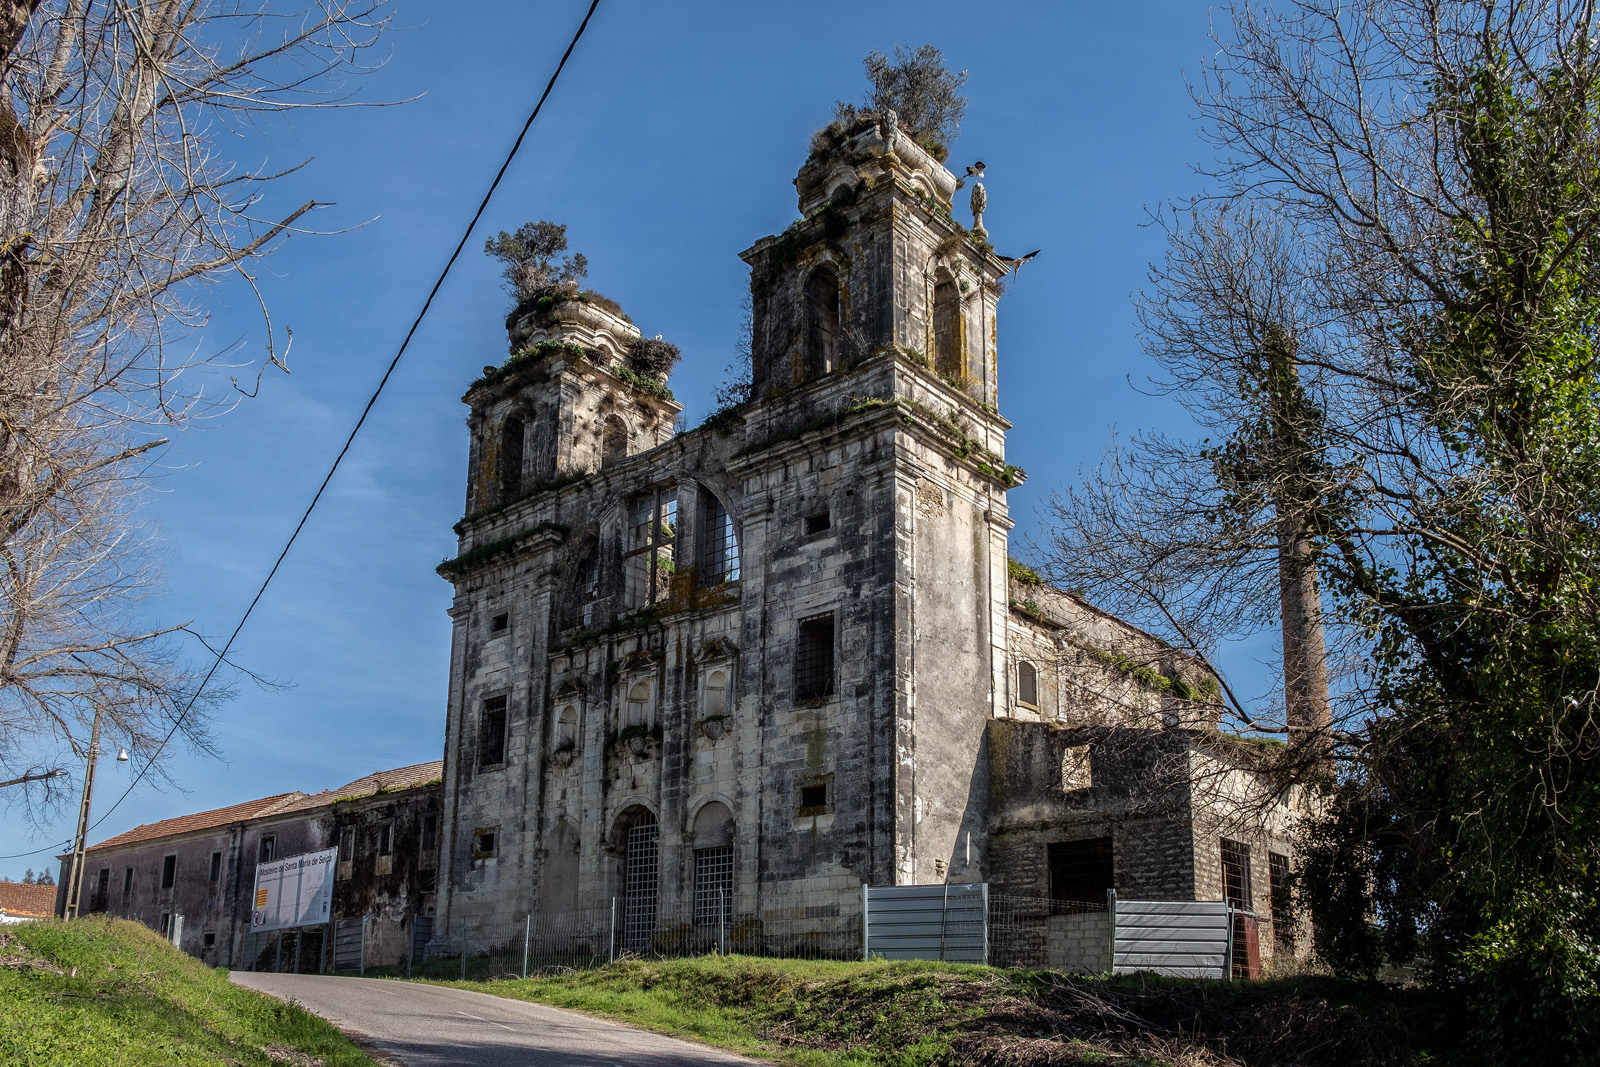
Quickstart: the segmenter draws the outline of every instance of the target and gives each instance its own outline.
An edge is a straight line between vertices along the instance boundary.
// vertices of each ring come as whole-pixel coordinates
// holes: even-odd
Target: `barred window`
[[[734,847],[726,846],[694,850],[695,871],[694,894],[694,921],[696,925],[715,925],[720,921],[731,922],[732,916],[734,877]]]
[[[1032,663],[1025,661],[1019,661],[1017,668],[1017,704],[1036,709],[1038,706],[1038,680],[1037,671]]]
[[[484,701],[479,740],[479,767],[488,767],[502,764],[505,758],[507,711],[507,702],[504,696],[489,699]]]
[[[1108,891],[1114,888],[1114,862],[1113,839],[1109,836],[1050,844],[1047,849],[1050,878],[1050,894],[1053,904],[1059,905],[1063,903],[1102,905],[1106,903]]]
[[[1238,908],[1247,909],[1252,907],[1249,848],[1247,844],[1223,838],[1220,842],[1221,869],[1224,898]]]
[[[1288,856],[1269,851],[1269,900],[1275,953],[1293,954],[1295,947],[1294,920],[1288,886],[1290,870]]]
[[[628,512],[628,528],[625,551],[625,595],[628,608],[646,607],[666,597],[669,589],[671,575],[675,572],[675,539],[677,492],[676,486],[664,486],[650,491],[630,502]]]
[[[795,700],[821,699],[835,693],[835,664],[834,660],[835,616],[830,612],[799,620],[798,628],[795,673]]]
[[[738,543],[733,519],[719,499],[707,490],[701,489],[700,559],[699,564],[702,586],[712,586],[740,579],[740,563]]]

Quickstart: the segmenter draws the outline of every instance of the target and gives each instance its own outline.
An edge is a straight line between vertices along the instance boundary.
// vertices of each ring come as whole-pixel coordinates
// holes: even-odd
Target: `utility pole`
[[[72,866],[66,900],[65,918],[70,919],[78,917],[82,882],[82,872],[89,822],[90,806],[95,770],[98,758],[102,710],[97,704],[92,728],[76,835],[72,859]]]

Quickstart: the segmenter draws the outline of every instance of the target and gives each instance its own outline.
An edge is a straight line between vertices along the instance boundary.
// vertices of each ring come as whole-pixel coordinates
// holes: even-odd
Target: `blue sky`
[[[930,42],[970,75],[966,118],[950,164],[988,163],[986,227],[1003,255],[1043,248],[1000,303],[1000,411],[1014,423],[1007,454],[1031,476],[1010,498],[1019,540],[1035,533],[1041,501],[1104,448],[1112,427],[1185,426],[1173,405],[1134,390],[1149,368],[1138,347],[1131,298],[1162,245],[1145,212],[1201,186],[1191,167],[1207,157],[1187,89],[1213,51],[1210,8],[1200,3],[675,3],[605,0],[475,236],[322,504],[234,650],[243,664],[287,688],[242,687],[215,722],[221,760],[180,750],[172,764],[178,787],[140,786],[91,836],[97,841],[140,823],[292,789],[317,791],[378,769],[438,758],[443,742],[450,588],[432,569],[455,549],[451,525],[462,513],[466,439],[461,392],[485,365],[504,360],[507,298],[481,249],[484,236],[538,217],[568,223],[571,244],[590,258],[589,285],[620,301],[646,334],[661,332],[685,352],[671,385],[696,423],[733,354],[747,272],[737,253],[797,217],[792,179],[835,100],[861,96],[865,53]],[[436,4],[397,0],[385,67],[359,86],[365,100],[410,100],[400,106],[302,113],[221,145],[244,163],[313,161],[272,190],[270,207],[331,200],[316,222],[340,236],[293,236],[266,264],[261,283],[277,326],[294,330],[290,377],[268,371],[260,395],[182,435],[167,452],[147,509],[164,557],[168,592],[151,611],[225,638],[305,506],[583,15],[581,0]],[[241,341],[240,359],[258,356],[263,334],[247,293],[223,283],[205,293],[212,321],[194,340],[206,351]],[[9,819],[0,828],[0,855],[56,846],[70,835],[75,804],[38,834]],[[128,784],[127,767],[104,762],[96,786],[97,819]],[[0,877],[55,864],[49,853],[0,861]]]

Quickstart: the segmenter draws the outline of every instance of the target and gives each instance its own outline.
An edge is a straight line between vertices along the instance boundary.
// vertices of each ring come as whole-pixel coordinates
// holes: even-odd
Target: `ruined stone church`
[[[1159,762],[1253,774],[1247,754],[1215,737],[1207,677],[1157,641],[1009,563],[1007,494],[1025,475],[1007,461],[997,315],[1007,264],[952,212],[959,181],[902,129],[869,121],[822,138],[795,178],[801,221],[745,250],[753,304],[751,399],[683,433],[659,352],[614,303],[587,292],[550,296],[518,309],[508,324],[513,354],[467,389],[471,443],[458,555],[439,568],[454,585],[437,935],[463,936],[617,901],[635,941],[660,912],[777,935],[804,930],[858,945],[860,885],[987,881],[999,891],[1066,901],[1120,893],[1265,904],[1288,865],[1281,823],[1230,828],[1178,779],[1152,785]]]

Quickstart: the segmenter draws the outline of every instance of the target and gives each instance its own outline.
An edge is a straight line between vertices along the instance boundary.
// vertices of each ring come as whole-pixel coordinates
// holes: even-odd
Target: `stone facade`
[[[996,310],[1005,264],[950,215],[956,179],[902,132],[867,125],[812,154],[796,180],[803,219],[746,250],[753,306],[752,401],[681,434],[663,374],[639,362],[639,330],[606,300],[568,292],[520,309],[509,324],[514,355],[467,390],[471,442],[459,554],[439,567],[455,587],[445,758],[446,870],[439,935],[494,939],[523,921],[617,904],[628,914],[687,916],[715,880],[740,931],[774,939],[797,931],[832,939],[842,953],[859,944],[859,885],[989,881],[1017,892],[1050,893],[1046,849],[1055,840],[1112,833],[1119,890],[1190,897],[1216,890],[1201,870],[1209,848],[1187,795],[1166,789],[1167,813],[1148,814],[1146,763],[1199,751],[1212,713],[1195,671],[1147,636],[1060,592],[1013,582],[1007,554],[1007,491],[1024,476],[1007,462],[999,407]],[[1063,788],[1066,749],[1091,749],[1092,791]]]

